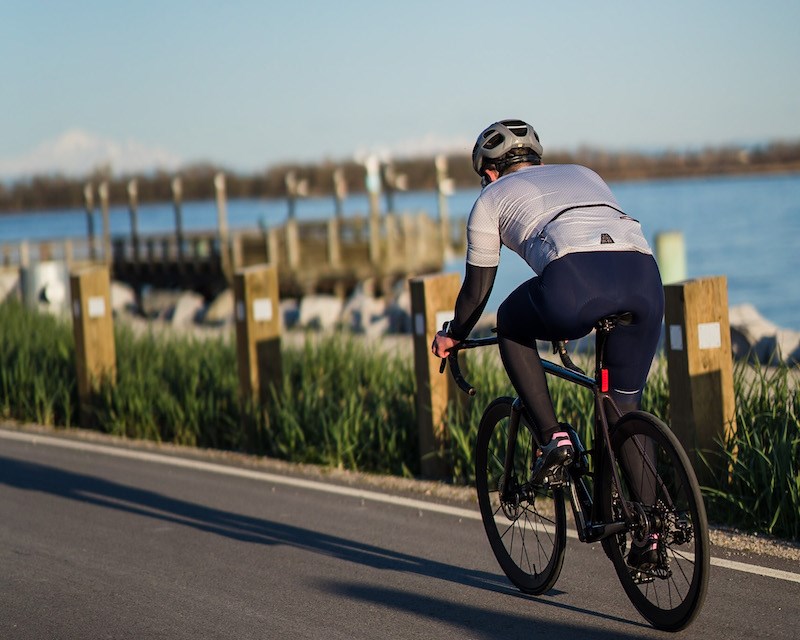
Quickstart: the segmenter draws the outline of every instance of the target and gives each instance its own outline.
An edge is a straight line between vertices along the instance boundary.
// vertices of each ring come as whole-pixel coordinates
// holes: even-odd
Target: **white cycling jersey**
[[[494,267],[498,265],[501,245],[505,245],[523,258],[540,275],[550,262],[569,253],[593,251],[636,251],[647,254],[652,252],[637,221],[623,213],[606,183],[593,170],[577,165],[536,165],[503,176],[483,189],[472,208],[467,225],[467,262],[478,267]]]

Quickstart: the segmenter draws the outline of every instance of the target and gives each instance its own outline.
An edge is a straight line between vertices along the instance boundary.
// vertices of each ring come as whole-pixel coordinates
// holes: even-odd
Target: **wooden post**
[[[96,258],[95,236],[94,217],[94,204],[93,187],[91,183],[87,183],[84,187],[84,193],[85,209],[87,217],[87,234],[89,250],[89,260],[93,262]]]
[[[395,212],[395,199],[394,199],[396,188],[396,173],[392,162],[387,160],[381,164],[380,168],[381,182],[386,199],[386,213],[391,214]]]
[[[410,285],[415,371],[417,383],[417,407],[422,476],[441,479],[447,476],[448,462],[445,456],[448,436],[445,423],[448,400],[455,397],[457,391],[448,373],[439,374],[440,360],[430,352],[433,338],[444,322],[452,319],[455,302],[460,286],[460,275],[453,273],[411,278]]]
[[[184,235],[182,209],[182,182],[181,178],[176,176],[171,183],[171,187],[173,195],[175,222],[177,249],[177,259],[179,268],[183,268],[184,258]]]
[[[28,268],[30,265],[30,246],[28,241],[25,240],[19,243],[19,266],[22,268]]]
[[[110,291],[110,281],[109,268],[105,266],[95,266],[71,275],[70,280],[71,297],[73,308],[73,329],[76,353],[77,384],[80,404],[81,422],[82,426],[90,426],[92,397],[102,380],[109,380],[114,385],[116,381],[116,359]]]
[[[237,355],[241,394],[244,399],[260,400],[263,404],[269,399],[269,385],[281,386],[282,382],[282,367],[280,345],[280,323],[277,267],[270,265],[256,265],[235,272],[234,281]]]
[[[369,254],[371,263],[377,267],[381,259],[380,224],[380,197],[381,187],[380,162],[377,156],[372,155],[365,160],[366,178],[366,186],[369,198],[369,221],[368,230]]]
[[[294,171],[289,171],[284,175],[284,180],[287,196],[287,203],[288,207],[287,212],[287,221],[293,221],[296,217],[296,203],[298,195],[298,181]]]
[[[230,259],[229,236],[226,203],[226,194],[225,175],[220,172],[215,175],[214,182],[216,197],[218,220],[218,234],[221,266],[222,270],[226,277],[230,280],[232,272]]]
[[[665,320],[668,357],[668,376],[670,391],[670,420],[672,428],[686,450],[701,480],[709,471],[698,464],[697,452],[702,452],[713,466],[711,473],[725,471],[725,462],[718,457],[720,446],[714,441],[727,438],[736,431],[732,357],[728,311],[727,280],[723,275],[686,281],[665,286]]]
[[[388,212],[384,218],[385,224],[386,246],[382,268],[383,272],[392,271],[398,264],[402,264],[400,256],[401,250],[397,216],[394,213]]]
[[[138,268],[140,257],[139,242],[138,219],[138,185],[136,180],[133,179],[128,182],[127,189],[129,200],[129,211],[131,230],[131,238],[134,264]]]
[[[332,178],[334,185],[335,209],[335,216],[339,219],[343,217],[344,207],[344,201],[347,196],[347,186],[343,168],[338,168],[334,170]]]
[[[452,245],[450,235],[450,228],[447,198],[453,191],[453,182],[448,176],[448,167],[446,155],[437,155],[435,160],[437,191],[438,214],[443,254],[445,261],[452,255]]]
[[[102,181],[98,187],[98,193],[101,205],[102,221],[102,236],[103,258],[105,264],[110,264],[112,259],[111,252],[110,226],[109,209],[109,187],[107,181]]]
[[[286,221],[285,232],[285,238],[286,242],[285,255],[287,256],[288,264],[291,269],[296,269],[300,266],[301,252],[299,237],[298,221],[294,218],[290,218]]]
[[[230,255],[231,267],[234,272],[243,267],[244,265],[244,252],[243,237],[241,232],[234,232],[232,236],[230,244]]]
[[[274,227],[270,227],[266,232],[267,262],[271,265],[277,267],[279,266],[281,258],[279,236],[279,230]]]
[[[338,216],[328,220],[327,225],[327,254],[329,266],[334,269],[338,269],[341,265],[341,247],[339,218]]]

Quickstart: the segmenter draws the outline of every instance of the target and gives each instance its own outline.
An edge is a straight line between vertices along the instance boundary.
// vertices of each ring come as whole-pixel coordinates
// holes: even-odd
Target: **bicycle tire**
[[[624,416],[613,429],[611,439],[622,486],[623,499],[640,515],[639,523],[647,523],[639,529],[607,538],[603,545],[610,557],[622,586],[633,605],[654,627],[667,631],[678,631],[689,625],[700,611],[706,594],[710,562],[707,519],[705,509],[696,476],[682,447],[670,429],[656,417],[644,412],[632,412]],[[631,568],[626,560],[635,536],[640,539],[649,534],[657,534],[657,563],[643,571]],[[611,465],[604,464],[601,512],[606,522],[621,516],[621,503],[611,478]]]
[[[530,426],[521,418],[516,441],[513,485],[508,485],[503,472],[508,423],[514,398],[502,397],[493,401],[484,412],[479,427],[476,446],[476,489],[483,522],[490,545],[499,564],[510,581],[522,592],[536,595],[548,591],[558,579],[563,563],[566,544],[566,515],[562,490],[528,486],[527,493],[516,492],[517,500],[502,503],[500,492],[500,485],[523,487],[529,478],[537,447]]]

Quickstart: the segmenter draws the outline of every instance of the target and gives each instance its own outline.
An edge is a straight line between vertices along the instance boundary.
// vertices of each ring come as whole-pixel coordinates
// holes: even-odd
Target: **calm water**
[[[800,331],[800,173],[786,176],[733,177],[624,183],[613,184],[612,188],[625,211],[640,221],[650,241],[659,231],[678,230],[685,236],[688,276],[725,275],[728,279],[730,305],[750,302],[767,318],[783,327]],[[0,216],[0,243],[31,239],[85,237],[87,228],[86,213],[80,209]],[[279,224],[285,220],[288,205],[282,200],[232,200],[227,203],[230,228],[243,228]],[[512,252],[504,251],[496,285],[488,309],[495,309],[502,299],[521,282],[532,275],[526,264]],[[174,228],[174,215],[171,203],[140,206],[139,225],[141,233],[169,231]],[[211,201],[183,204],[184,227],[188,230],[212,230],[217,224],[215,203]],[[425,211],[434,215],[437,210],[435,194],[424,192],[398,193],[394,202],[396,211]],[[300,200],[296,212],[300,219],[324,218],[334,212],[333,198]],[[452,218],[466,218],[478,190],[458,191],[448,199],[448,207]],[[130,228],[127,207],[111,208],[110,221],[112,234],[128,234]],[[366,197],[354,195],[345,202],[345,215],[362,214],[368,210]],[[463,272],[463,258],[448,263],[448,270]],[[96,234],[101,230],[100,215],[94,215]]]

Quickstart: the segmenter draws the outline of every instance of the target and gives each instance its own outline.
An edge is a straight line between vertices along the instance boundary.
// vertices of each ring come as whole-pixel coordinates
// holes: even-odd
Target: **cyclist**
[[[623,212],[607,184],[593,171],[580,165],[542,165],[543,148],[533,127],[520,120],[501,120],[481,131],[472,151],[473,168],[481,178],[482,189],[471,210],[467,224],[466,274],[455,304],[454,318],[435,338],[431,349],[437,357],[447,357],[451,348],[468,336],[484,309],[494,284],[502,244],[520,255],[538,275],[520,285],[502,302],[497,313],[497,336],[502,362],[537,431],[541,452],[532,472],[533,481],[542,482],[556,466],[570,463],[574,453],[568,434],[557,421],[535,341],[572,340],[589,334],[598,320],[613,313],[633,312],[632,324],[617,327],[610,335],[605,352],[612,397],[623,413],[640,408],[643,388],[659,339],[664,306],[663,289],[658,267],[638,222]],[[653,540],[643,540],[628,562],[640,567],[655,561]]]

